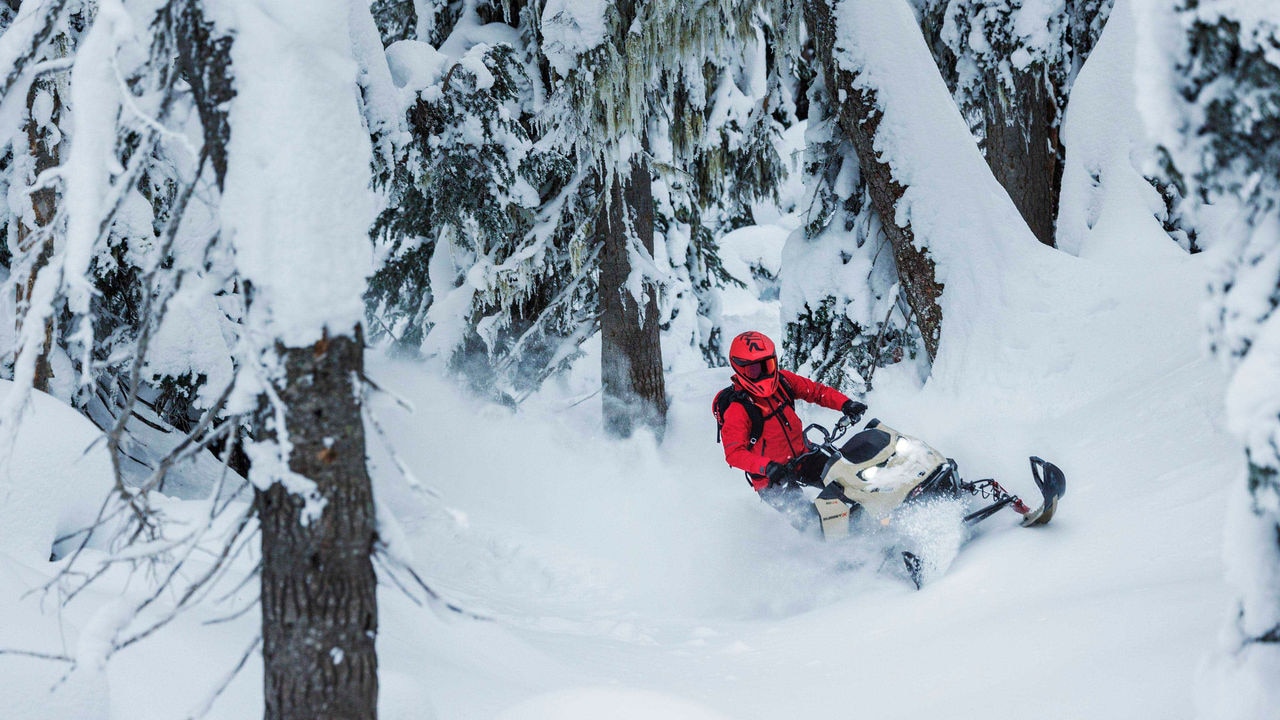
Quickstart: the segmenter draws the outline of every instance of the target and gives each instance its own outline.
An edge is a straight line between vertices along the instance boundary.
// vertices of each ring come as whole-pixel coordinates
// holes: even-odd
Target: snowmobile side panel
[[[836,498],[828,498],[818,497],[813,501],[821,520],[821,526],[824,538],[829,541],[847,537],[849,533],[849,524],[850,508],[848,504]]]

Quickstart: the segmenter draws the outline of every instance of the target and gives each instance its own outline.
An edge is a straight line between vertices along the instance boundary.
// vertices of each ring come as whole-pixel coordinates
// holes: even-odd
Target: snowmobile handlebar
[[[807,448],[785,464],[788,470],[796,472],[806,460],[819,453],[825,448],[830,452],[838,452],[833,444],[846,434],[853,425],[853,421],[848,416],[841,416],[829,431],[825,426],[813,422],[804,428],[803,433]],[[810,438],[811,431],[815,431],[821,434],[821,442],[816,442]]]
[[[810,451],[822,446],[829,446],[844,435],[853,424],[852,420],[846,416],[841,416],[829,432],[826,427],[813,422],[806,427],[803,432]],[[822,442],[814,442],[809,438],[811,430],[822,434]]]

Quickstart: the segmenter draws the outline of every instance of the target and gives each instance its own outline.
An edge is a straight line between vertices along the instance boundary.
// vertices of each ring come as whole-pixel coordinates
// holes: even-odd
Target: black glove
[[[780,486],[785,485],[794,478],[794,472],[786,465],[771,461],[766,465],[765,474],[770,482],[770,486]]]
[[[853,423],[858,423],[868,408],[864,403],[853,400],[849,400],[842,406],[841,410],[846,417]]]

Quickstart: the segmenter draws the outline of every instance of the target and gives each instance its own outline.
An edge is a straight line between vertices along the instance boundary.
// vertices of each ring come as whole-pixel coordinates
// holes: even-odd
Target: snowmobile
[[[826,459],[820,474],[822,489],[815,500],[824,537],[830,540],[848,536],[851,517],[857,517],[865,525],[888,528],[912,509],[935,503],[963,508],[962,527],[973,526],[1008,507],[1022,515],[1021,526],[1030,527],[1050,523],[1065,492],[1065,475],[1056,465],[1034,456],[1030,458],[1033,479],[1043,498],[1034,510],[1016,495],[1009,492],[991,477],[970,482],[961,478],[956,462],[919,439],[897,431],[873,419],[840,446],[836,445],[854,424],[846,416],[829,431],[819,424],[810,424],[804,431],[807,449],[790,462],[791,469]],[[908,575],[918,590],[923,583],[926,559],[911,549],[899,549]],[[987,501],[983,506],[969,511],[974,498]]]

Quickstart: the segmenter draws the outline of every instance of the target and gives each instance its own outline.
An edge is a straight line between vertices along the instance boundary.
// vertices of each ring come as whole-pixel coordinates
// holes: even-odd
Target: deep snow
[[[1043,718],[1189,717],[1196,664],[1212,643],[1228,600],[1219,553],[1225,490],[1240,474],[1239,455],[1220,424],[1221,377],[1201,354],[1195,301],[1205,263],[1201,257],[1154,258],[1135,251],[1106,261],[1079,261],[1094,272],[1097,291],[1071,303],[1065,288],[1041,288],[1060,300],[1042,320],[1061,324],[1053,381],[1017,387],[1043,357],[1035,348],[1006,348],[1008,385],[993,371],[984,383],[949,388],[883,373],[881,389],[868,399],[874,414],[928,440],[959,461],[968,477],[995,475],[1016,492],[1034,495],[1024,457],[1034,452],[1057,461],[1068,474],[1068,496],[1051,526],[1027,531],[1005,516],[964,547],[948,572],[917,592],[891,573],[841,568],[857,546],[828,546],[796,536],[721,460],[708,410],[711,395],[725,380],[725,370],[705,370],[671,377],[673,406],[667,442],[601,438],[594,404],[588,371],[570,377],[536,397],[519,413],[476,404],[453,385],[414,366],[371,357],[370,375],[418,408],[412,415],[386,396],[375,398],[376,417],[423,491],[414,491],[374,439],[379,501],[394,514],[402,535],[386,527],[394,553],[409,557],[430,585],[447,599],[491,620],[475,621],[416,604],[390,583],[382,588],[380,642],[383,717],[422,718],[428,705],[441,718],[591,718],[615,703],[652,717],[778,718],[857,711],[873,717],[1014,718],[1033,710]],[[85,714],[107,685],[87,671],[46,694],[63,669],[46,661],[0,656],[3,697],[18,699],[12,718],[180,718],[198,707],[253,637],[254,613],[223,625],[200,625],[253,599],[241,592],[234,600],[198,610],[156,638],[124,652],[109,665],[110,713]],[[5,557],[4,625],[0,646],[53,652],[72,647],[111,595],[139,593],[116,575],[67,610],[61,624],[32,597],[17,597],[50,573],[50,564]],[[258,714],[260,667],[253,658],[208,717],[239,718]],[[1093,360],[1098,347],[1116,352],[1110,374]],[[172,513],[197,515],[201,504],[173,502]]]
[[[1186,256],[1164,240],[1125,171],[1104,175],[1098,223],[1071,226],[1079,258],[1009,241],[999,287],[973,288],[950,319],[972,332],[948,331],[946,370],[922,387],[912,372],[883,369],[868,403],[872,414],[956,458],[966,478],[996,476],[1012,491],[1035,497],[1025,457],[1036,453],[1061,465],[1069,491],[1052,525],[1028,531],[1008,512],[963,547],[948,570],[917,592],[894,573],[848,561],[868,555],[858,539],[832,546],[799,537],[723,463],[709,411],[712,394],[727,381],[727,370],[678,371],[667,378],[673,405],[666,440],[608,441],[599,428],[598,357],[593,347],[568,376],[553,381],[517,412],[478,403],[430,368],[369,355],[369,375],[417,409],[410,414],[388,394],[374,395],[371,451],[385,540],[445,599],[487,619],[464,618],[397,587],[384,566],[379,640],[381,717],[526,720],[628,717],[769,719],[794,717],[1119,719],[1192,717],[1197,664],[1211,650],[1231,598],[1223,578],[1221,535],[1227,494],[1242,475],[1242,456],[1223,426],[1221,370],[1202,351],[1199,305],[1212,256]],[[8,544],[0,548],[0,648],[71,654],[82,662],[63,682],[63,663],[0,654],[0,700],[9,719],[176,718],[198,713],[255,636],[254,590],[229,579],[201,606],[99,668],[102,643],[115,629],[122,601],[142,599],[148,581],[116,568],[58,615],[55,596],[32,593],[62,565]],[[725,238],[726,267],[777,266],[794,216]],[[261,661],[254,656],[207,713],[211,719],[260,715]],[[778,302],[737,290],[724,298],[725,331],[778,330]],[[1069,114],[1101,113],[1117,100],[1105,74],[1080,75]],[[1121,168],[1128,145],[1090,143],[1068,164]],[[194,522],[209,510],[205,500],[164,501],[170,517]],[[67,423],[35,413],[25,421],[34,438],[65,435]],[[31,527],[57,526],[58,503],[32,503]],[[21,481],[58,483],[49,465]],[[1124,72],[1125,62],[1101,44],[1098,51]],[[81,449],[68,446],[47,452],[68,459]],[[812,408],[804,417],[829,421],[833,414]],[[108,481],[100,465],[88,479]],[[251,552],[236,567],[252,568]]]

